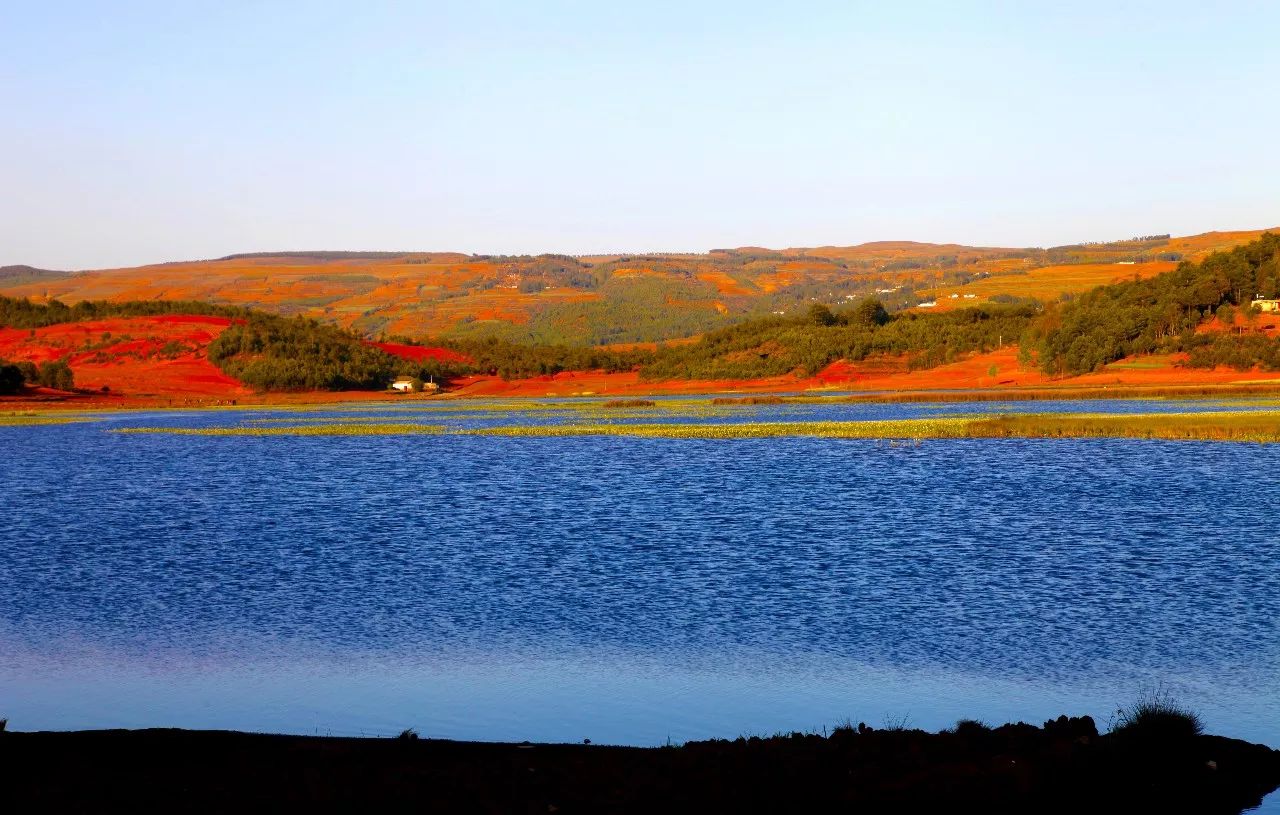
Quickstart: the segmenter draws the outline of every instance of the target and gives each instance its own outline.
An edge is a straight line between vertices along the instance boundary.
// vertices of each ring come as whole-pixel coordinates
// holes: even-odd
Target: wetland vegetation
[[[803,419],[806,407],[822,409],[825,417],[845,403],[834,400],[796,402],[796,419],[735,415],[740,406],[685,400],[642,401],[646,403],[542,403],[543,411],[530,411],[531,420],[511,425],[508,414],[493,406],[464,411],[427,408],[412,414],[406,411],[379,416],[326,414],[253,417],[238,425],[203,427],[171,426],[133,426],[112,429],[113,433],[206,436],[380,436],[417,434],[538,437],[617,436],[680,439],[727,439],[793,437],[890,440],[1040,438],[1101,438],[1280,443],[1280,411],[1254,405],[1219,402],[1214,405],[1259,408],[1127,413],[994,413],[882,419]],[[44,423],[44,416],[14,417],[12,423]],[[757,407],[778,412],[780,406],[771,402]]]

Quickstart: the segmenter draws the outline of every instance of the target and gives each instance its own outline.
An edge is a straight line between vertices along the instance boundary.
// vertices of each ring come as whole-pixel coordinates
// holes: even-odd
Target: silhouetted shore
[[[1157,812],[1238,813],[1280,785],[1280,750],[1207,734],[1182,738],[1099,735],[1091,718],[1061,718],[1039,727],[1019,723],[992,728],[969,722],[935,735],[916,730],[841,728],[826,737],[811,734],[689,743],[678,747],[644,748],[587,745],[473,743],[410,738],[373,739],[251,734],[238,732],[166,730],[0,733],[0,764],[4,769],[4,801],[9,811],[102,811],[363,810],[391,806],[441,812],[659,812],[800,811]]]

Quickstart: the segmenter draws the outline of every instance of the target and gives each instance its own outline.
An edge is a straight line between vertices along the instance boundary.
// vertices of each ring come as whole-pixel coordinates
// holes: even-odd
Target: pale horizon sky
[[[0,5],[0,261],[58,269],[102,268],[275,250],[405,250],[486,253],[701,251],[716,247],[849,245],[878,239],[1032,246],[1280,225],[1279,4],[1266,2],[888,3],[621,2],[226,3],[55,2]]]

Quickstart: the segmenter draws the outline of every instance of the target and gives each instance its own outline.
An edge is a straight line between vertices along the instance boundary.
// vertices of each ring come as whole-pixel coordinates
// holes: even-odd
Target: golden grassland
[[[1100,263],[1045,266],[1018,274],[1004,274],[978,280],[965,285],[945,287],[921,293],[936,299],[939,308],[958,307],[971,304],[962,299],[951,300],[949,294],[971,294],[982,301],[1000,294],[1054,301],[1063,293],[1079,294],[1096,287],[1134,278],[1147,278],[1175,269],[1178,263],[1157,261],[1136,264]]]

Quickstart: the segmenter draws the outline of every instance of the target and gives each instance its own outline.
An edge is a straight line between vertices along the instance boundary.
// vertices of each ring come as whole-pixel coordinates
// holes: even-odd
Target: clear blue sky
[[[1273,2],[1028,3],[568,2],[126,2],[6,2],[0,10],[0,262],[78,269],[279,249],[421,249],[490,252],[693,250],[749,244],[777,247],[907,239],[998,245],[1028,245],[1280,225],[1280,4]]]

